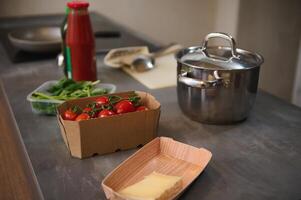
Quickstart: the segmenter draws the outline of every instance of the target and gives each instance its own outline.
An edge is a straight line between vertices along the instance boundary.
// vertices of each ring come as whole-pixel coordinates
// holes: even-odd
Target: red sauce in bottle
[[[71,78],[76,81],[80,81],[84,80],[95,81],[97,78],[96,62],[95,53],[95,42],[90,20],[88,10],[89,3],[81,1],[75,1],[71,2],[68,2],[67,5],[70,9],[67,20],[68,22],[66,38],[66,58],[68,78]]]

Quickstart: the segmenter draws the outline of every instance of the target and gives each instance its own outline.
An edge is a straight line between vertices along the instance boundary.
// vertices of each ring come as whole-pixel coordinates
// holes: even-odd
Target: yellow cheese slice
[[[182,178],[177,176],[170,176],[154,172],[149,175],[139,182],[138,182],[119,191],[118,192],[123,198],[131,200],[164,200],[169,199],[175,194],[182,189]]]

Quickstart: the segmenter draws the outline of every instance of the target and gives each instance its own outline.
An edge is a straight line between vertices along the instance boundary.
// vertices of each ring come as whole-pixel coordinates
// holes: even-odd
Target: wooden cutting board
[[[150,89],[157,89],[161,88],[174,86],[176,85],[176,81],[177,63],[175,58],[173,54],[172,54],[157,58],[155,62],[156,67],[152,70],[145,72],[142,73],[136,72],[127,67],[123,67],[123,70],[128,74],[141,83]]]

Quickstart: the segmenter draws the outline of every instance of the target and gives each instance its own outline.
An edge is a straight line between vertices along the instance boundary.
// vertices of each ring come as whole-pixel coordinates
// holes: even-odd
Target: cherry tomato
[[[69,109],[65,111],[63,117],[65,120],[73,120],[74,122],[75,118],[76,120],[77,114],[70,109]]]
[[[98,104],[96,105],[105,105],[109,103],[109,98],[104,96],[103,96],[98,98],[94,101]]]
[[[90,118],[89,114],[85,113],[81,113],[81,114],[77,116],[75,120],[78,121],[86,120],[90,119]]]
[[[93,110],[91,109],[93,108],[87,107],[83,109],[83,112],[87,113]]]
[[[136,108],[136,111],[144,111],[149,109],[145,106],[140,106]]]
[[[117,114],[116,113],[110,110],[104,109],[106,110],[101,110],[103,111],[99,112],[98,117],[100,118],[110,116]]]
[[[118,114],[130,112],[134,112],[135,110],[135,108],[133,104],[128,100],[123,100],[119,102],[115,105],[115,108],[117,114]]]

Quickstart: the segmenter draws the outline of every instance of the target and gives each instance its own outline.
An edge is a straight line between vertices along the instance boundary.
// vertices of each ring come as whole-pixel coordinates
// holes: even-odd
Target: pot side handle
[[[220,85],[223,84],[223,78],[218,75],[218,71],[216,69],[213,73],[215,80],[201,80],[193,78],[187,77],[188,73],[186,72],[182,73],[178,75],[178,81],[188,86],[197,88],[204,89],[215,88]]]

